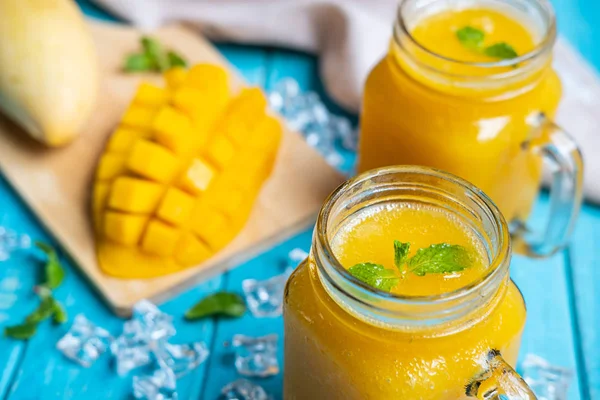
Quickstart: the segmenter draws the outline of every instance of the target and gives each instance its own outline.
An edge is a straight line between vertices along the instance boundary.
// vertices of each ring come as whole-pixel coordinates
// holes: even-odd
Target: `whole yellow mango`
[[[82,130],[93,109],[98,89],[99,71],[93,41],[79,9],[72,0],[0,0],[0,110],[24,128],[32,137],[49,146],[61,146],[73,140]]]

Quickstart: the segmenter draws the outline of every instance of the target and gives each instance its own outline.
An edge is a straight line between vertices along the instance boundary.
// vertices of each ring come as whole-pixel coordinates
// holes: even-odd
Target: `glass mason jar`
[[[561,84],[551,62],[556,33],[554,12],[546,0],[403,0],[400,5],[388,53],[372,70],[365,85],[360,127],[359,172],[389,165],[424,165],[448,171],[473,183],[491,197],[503,213],[516,237],[515,248],[520,252],[541,256],[552,254],[564,246],[573,228],[582,200],[582,159],[576,144],[569,136],[552,122],[561,96]],[[468,62],[456,60],[436,53],[422,45],[414,37],[412,32],[424,18],[444,10],[491,9],[512,17],[531,30],[536,47],[517,58],[486,62]],[[551,209],[546,228],[539,232],[530,231],[526,223],[539,189],[544,158],[550,163],[552,176]],[[447,41],[458,41],[452,33]]]
[[[396,166],[370,171],[350,180],[334,191],[326,201],[319,214],[309,257],[292,274],[286,286],[284,302],[285,354],[284,399],[289,400],[340,399],[346,400],[361,399],[453,400],[470,398],[519,400],[536,398],[512,368],[516,362],[526,315],[525,305],[521,293],[509,277],[511,247],[507,224],[497,208],[485,194],[469,183],[450,174],[424,167]],[[350,275],[333,253],[331,243],[339,228],[370,207],[404,204],[440,207],[451,216],[472,229],[484,244],[490,265],[479,279],[451,292],[429,296],[405,296],[381,291],[365,284]]]

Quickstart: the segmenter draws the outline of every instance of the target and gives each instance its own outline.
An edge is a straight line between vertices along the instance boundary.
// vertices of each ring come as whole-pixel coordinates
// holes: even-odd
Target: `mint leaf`
[[[65,309],[64,308],[61,303],[54,299],[53,300],[53,316],[52,316],[54,324],[61,324],[67,321],[68,320],[68,316]]]
[[[53,315],[55,310],[54,307],[54,299],[51,297],[47,297],[42,299],[36,310],[35,310],[30,314],[26,317],[25,322],[28,323],[34,323],[36,324],[42,321],[47,319]]]
[[[173,51],[168,51],[167,55],[169,64],[169,68],[178,67],[187,67],[187,61],[179,54]]]
[[[154,62],[152,58],[146,54],[134,53],[136,54],[131,54],[126,57],[125,62],[122,69],[126,72],[140,72],[153,71],[157,69],[157,67]]]
[[[145,36],[141,38],[141,44],[145,55],[150,58],[157,67],[159,71],[163,72],[169,69],[169,61],[166,53],[162,45],[159,41],[155,39],[150,37]]]
[[[394,243],[394,254],[395,252],[394,262],[397,268],[400,270],[405,263],[410,249],[410,243],[405,243],[395,240]]]
[[[36,242],[35,245],[47,255],[47,262],[45,268],[45,277],[46,281],[45,284],[48,288],[52,290],[57,288],[62,282],[65,276],[65,272],[61,265],[55,250],[50,246],[44,243],[40,242]]]
[[[467,250],[463,247],[459,245],[451,245],[444,243],[439,244],[434,244],[426,248],[419,249],[413,257],[407,262],[409,271],[414,273],[419,276],[423,276],[429,273],[448,273],[459,272],[472,266],[473,262],[472,258]]]
[[[241,317],[246,311],[246,307],[244,299],[237,294],[228,292],[219,292],[206,297],[200,301],[185,313],[185,318],[189,320],[195,320],[210,316],[218,315],[222,315],[230,317]]]
[[[371,286],[380,290],[390,292],[392,288],[398,284],[399,280],[393,269],[385,269],[383,265],[371,263],[359,263],[348,269],[349,273],[361,281]]]
[[[25,323],[18,325],[9,326],[5,327],[4,331],[4,335],[11,338],[16,339],[21,339],[23,340],[28,339],[35,335],[37,328],[37,324],[32,322],[25,322]]]
[[[466,26],[456,31],[456,35],[458,39],[464,47],[471,49],[478,49],[482,46],[485,37],[485,33],[481,30],[477,28],[470,26]]]
[[[512,46],[504,42],[500,42],[502,43],[497,43],[490,46],[484,49],[484,54],[490,57],[502,59],[510,59],[518,57],[517,53]]]

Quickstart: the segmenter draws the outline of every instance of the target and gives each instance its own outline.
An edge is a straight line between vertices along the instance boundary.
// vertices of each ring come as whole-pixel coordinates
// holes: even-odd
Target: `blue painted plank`
[[[600,268],[600,254],[598,250],[598,243],[600,243],[600,207],[586,205],[578,222],[574,235],[570,251],[571,275],[574,292],[578,323],[577,328],[581,335],[581,357],[584,361],[587,372],[587,380],[589,384],[590,399],[600,399]]]
[[[585,374],[585,370],[577,356],[577,351],[579,344],[579,339],[575,334],[575,315],[570,306],[572,302],[572,293],[568,284],[569,266],[563,251],[550,258],[544,259],[531,259],[518,255],[514,255],[511,265],[511,276],[523,293],[527,307],[527,320],[520,355],[521,361],[527,353],[538,354],[553,364],[569,368],[574,371],[574,379],[569,390],[569,400],[587,399],[582,394],[580,384]],[[548,215],[549,207],[548,196],[543,194],[536,205],[530,222],[534,228],[542,227]]]
[[[240,378],[234,367],[234,357],[231,347],[224,345],[230,342],[234,334],[242,334],[250,336],[263,336],[268,334],[275,333],[279,335],[279,345],[278,358],[281,369],[283,365],[283,325],[281,317],[273,318],[256,318],[248,313],[240,319],[230,320],[221,319],[217,321],[217,327],[214,341],[213,354],[209,362],[208,374],[206,378],[208,382],[203,399],[210,400],[218,398],[221,388],[231,381]],[[313,229],[309,229],[268,251],[256,258],[229,272],[225,286],[228,291],[242,292],[242,280],[250,278],[261,280],[283,273],[288,252],[297,247],[308,250],[310,245]],[[272,395],[277,399],[282,399],[282,370],[278,375],[268,378],[254,380],[261,385]]]
[[[40,265],[26,253],[20,252],[15,254],[8,260],[0,263],[0,324],[1,330],[7,325],[18,323],[37,306],[37,299],[32,290],[33,285],[38,282]],[[44,238],[45,234],[36,219],[5,180],[0,175],[0,225],[16,231],[26,233],[35,238]],[[0,397],[4,397],[14,376],[14,368],[18,365],[26,347],[23,342],[10,340],[0,335],[0,365],[4,366],[0,379]]]

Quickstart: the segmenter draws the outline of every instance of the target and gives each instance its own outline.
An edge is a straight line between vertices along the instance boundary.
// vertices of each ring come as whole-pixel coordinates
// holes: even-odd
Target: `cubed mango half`
[[[105,273],[122,278],[144,278],[160,276],[202,263],[231,242],[243,227],[250,214],[262,186],[273,168],[281,139],[281,124],[267,113],[265,95],[258,88],[244,89],[233,97],[229,88],[227,72],[220,66],[200,63],[190,69],[174,68],[164,73],[165,87],[141,83],[117,127],[108,141],[96,171],[92,204],[99,266]]]

